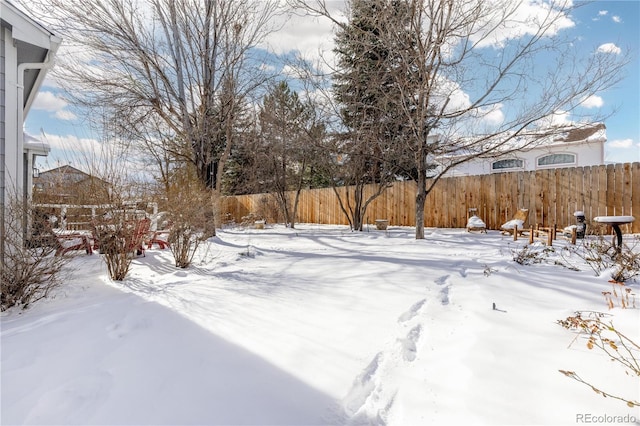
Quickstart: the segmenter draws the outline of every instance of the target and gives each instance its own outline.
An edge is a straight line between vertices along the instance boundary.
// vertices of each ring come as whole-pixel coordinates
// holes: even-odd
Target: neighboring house
[[[108,182],[84,172],[69,165],[60,167],[38,173],[38,176],[33,178],[34,189],[33,196],[34,203],[45,204],[66,204],[79,205],[100,204],[109,203],[111,191],[111,186]]]
[[[569,167],[579,167],[601,165],[605,164],[604,157],[604,145],[606,141],[606,126],[602,123],[595,123],[565,133],[531,147],[508,154],[503,157],[491,158],[477,158],[462,164],[447,172],[445,176],[481,175],[485,174],[516,171],[532,171],[542,169]]]
[[[0,0],[0,113],[1,117],[0,128],[0,190],[2,239],[5,240],[5,207],[12,196],[27,197],[31,195],[34,155],[46,155],[50,149],[37,141],[24,141],[24,120],[30,109],[61,42],[59,38],[33,20],[6,0]]]

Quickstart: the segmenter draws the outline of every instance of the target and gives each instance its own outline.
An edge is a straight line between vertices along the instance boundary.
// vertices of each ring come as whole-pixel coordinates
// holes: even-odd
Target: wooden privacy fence
[[[484,220],[488,229],[498,229],[521,208],[529,208],[529,217],[524,227],[575,224],[574,211],[584,211],[588,224],[595,216],[616,215],[631,215],[636,217],[636,222],[626,226],[625,232],[640,233],[640,163],[610,164],[610,165],[542,170],[444,178],[438,182],[427,198],[425,206],[425,227],[462,228],[466,226],[469,208],[476,208],[478,216]],[[415,202],[416,186],[414,182],[396,182],[370,204],[366,214],[366,223],[373,224],[376,219],[388,219],[391,226],[415,226]],[[344,224],[348,223],[339,206],[338,200],[332,188],[302,190],[299,203],[297,223]],[[250,213],[272,222],[281,222],[274,199],[268,193],[225,197],[222,203],[222,213],[228,218],[240,223]],[[374,190],[373,185],[364,190],[368,194]],[[343,196],[346,188],[338,188]]]

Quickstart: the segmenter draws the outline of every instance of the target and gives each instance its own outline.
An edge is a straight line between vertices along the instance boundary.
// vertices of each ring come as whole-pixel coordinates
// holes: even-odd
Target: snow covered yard
[[[552,264],[566,243],[558,241],[548,262],[525,267],[513,261],[511,253],[526,244],[493,232],[477,234],[458,229],[428,229],[425,241],[413,239],[413,227],[356,233],[339,226],[299,225],[294,231],[277,225],[263,230],[234,228],[222,230],[200,250],[191,269],[174,269],[170,251],[152,250],[135,260],[128,280],[110,283],[99,255],[77,257],[71,262],[72,275],[54,298],[39,302],[27,310],[2,313],[2,367],[1,424],[336,424],[427,425],[434,424],[580,424],[592,419],[639,421],[640,410],[598,395],[589,388],[560,374],[558,369],[571,370],[601,389],[633,399],[639,399],[638,379],[626,376],[621,367],[596,350],[589,350],[583,338],[571,344],[575,335],[555,323],[579,310],[608,312],[615,326],[638,342],[640,338],[640,309],[608,309],[601,292],[611,289],[606,275],[598,277],[578,257],[570,257],[580,272]]]

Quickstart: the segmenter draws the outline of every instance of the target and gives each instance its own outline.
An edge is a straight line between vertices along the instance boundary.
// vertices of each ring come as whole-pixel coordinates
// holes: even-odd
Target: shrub
[[[241,220],[240,226],[245,228],[249,227],[253,227],[255,226],[255,222],[259,220],[264,220],[264,216],[259,215],[255,214],[251,212],[245,216],[242,217]]]
[[[570,345],[582,336],[586,338],[586,345],[589,350],[597,349],[605,353],[611,361],[618,363],[624,370],[626,374],[637,378],[640,382],[640,346],[613,326],[613,322],[603,322],[606,314],[598,312],[582,312],[578,311],[574,315],[556,322],[566,329],[578,332]],[[625,402],[629,407],[640,406],[640,402],[601,390],[579,376],[576,372],[567,370],[558,370],[564,375],[590,387],[598,394]]]
[[[0,288],[0,310],[4,311],[14,306],[28,307],[32,303],[46,296],[61,283],[63,268],[69,262],[70,256],[56,256],[57,242],[42,217],[38,217],[31,208],[31,203],[13,198],[5,206],[3,257]],[[28,237],[23,234],[26,228]]]
[[[104,218],[94,223],[94,235],[101,254],[106,264],[109,276],[112,280],[121,281],[125,279],[129,271],[132,260],[131,252],[127,247],[132,235],[131,231],[125,227],[124,217],[118,214],[115,218],[110,214],[108,218]]]
[[[142,253],[144,241],[147,237],[150,221],[146,216],[146,212],[142,212],[135,207],[121,205],[110,208],[102,218],[93,221],[93,233],[99,249],[107,266],[108,272],[111,279],[118,281],[124,280],[128,274],[134,255]]]
[[[173,194],[168,213],[168,219],[172,223],[168,239],[170,249],[173,255],[176,267],[187,268],[191,263],[200,244],[215,235],[215,214],[210,192],[204,189],[188,187],[177,193]]]
[[[609,309],[613,309],[616,305],[616,301],[620,307],[624,309],[629,308],[636,308],[635,292],[633,293],[632,289],[626,286],[624,282],[620,282],[611,280],[612,287],[612,291],[603,291],[602,293]]]
[[[548,258],[549,254],[555,252],[554,248],[545,245],[537,244],[532,245],[525,245],[520,249],[512,249],[513,260],[517,263],[523,265],[530,265],[544,262]]]
[[[633,251],[625,246],[617,255],[611,273],[611,277],[614,281],[621,282],[625,282],[630,281],[640,274],[640,253],[633,252]]]
[[[596,239],[584,240],[581,248],[577,248],[572,252],[580,257],[590,266],[597,276],[601,274],[606,270],[610,270],[610,275],[611,279],[617,282],[625,282],[631,280],[640,274],[640,253],[637,249],[637,244],[630,246],[624,244],[618,249],[611,243],[601,236]]]

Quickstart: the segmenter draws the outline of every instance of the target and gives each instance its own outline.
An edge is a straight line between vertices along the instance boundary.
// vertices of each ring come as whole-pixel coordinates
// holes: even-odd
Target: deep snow
[[[567,242],[557,241],[547,263],[525,266],[514,263],[512,252],[527,243],[490,230],[487,235],[458,229],[427,229],[426,240],[414,240],[412,228],[392,227],[386,231],[352,232],[341,226],[298,225],[294,230],[275,225],[262,230],[234,228],[222,230],[197,253],[193,267],[185,270],[173,268],[170,251],[154,249],[134,260],[129,279],[111,283],[99,255],[74,257],[70,265],[73,274],[52,299],[38,302],[26,311],[11,310],[2,314],[1,351],[2,371],[1,424],[376,424],[399,425],[446,424],[581,424],[590,416],[629,416],[640,420],[640,410],[598,395],[589,388],[558,373],[559,369],[572,370],[604,390],[639,400],[638,378],[627,377],[622,369],[597,350],[588,350],[583,339],[571,343],[575,335],[555,323],[581,309],[608,312],[615,326],[640,342],[639,309],[608,309],[601,292],[611,289],[606,274],[598,276],[575,255],[568,259],[582,271],[574,271],[554,264]]]

